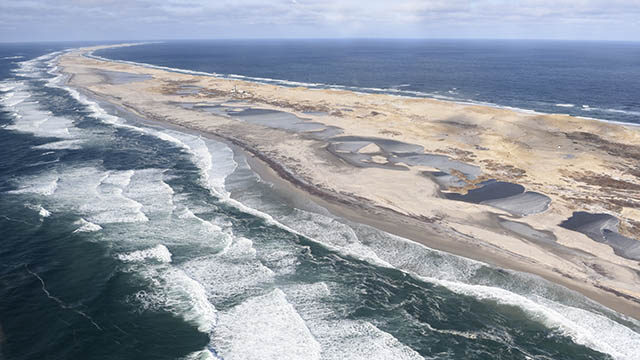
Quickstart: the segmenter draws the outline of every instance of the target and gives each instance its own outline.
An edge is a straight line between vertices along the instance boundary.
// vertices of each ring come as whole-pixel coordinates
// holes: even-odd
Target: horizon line
[[[271,37],[260,38],[258,37],[241,37],[237,38],[227,37],[219,38],[191,38],[169,39],[142,39],[86,40],[29,40],[23,41],[19,40],[13,41],[0,41],[0,44],[61,43],[109,43],[113,44],[131,42],[167,42],[190,41],[278,41],[323,40],[332,40],[336,41],[345,40],[393,40],[400,41],[404,40],[443,41],[533,41],[560,42],[614,43],[640,43],[640,40],[589,39],[565,39],[543,38],[470,38],[406,37]]]

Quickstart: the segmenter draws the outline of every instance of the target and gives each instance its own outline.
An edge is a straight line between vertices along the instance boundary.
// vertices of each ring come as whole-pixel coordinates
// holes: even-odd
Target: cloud
[[[232,0],[183,0],[154,1],[150,0],[42,0],[11,1],[0,1],[0,29],[13,29],[0,32],[0,41],[30,40],[95,39],[159,39],[184,37],[191,38],[263,37],[486,37],[567,38],[640,40],[640,5],[637,0],[398,0]]]

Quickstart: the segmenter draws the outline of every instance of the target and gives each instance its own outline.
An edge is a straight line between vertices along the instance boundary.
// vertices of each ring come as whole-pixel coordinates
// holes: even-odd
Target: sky
[[[640,0],[386,0],[209,0],[14,0],[0,0],[0,42],[20,41],[97,40],[160,40],[183,39],[264,38],[437,38],[623,40],[640,41]]]

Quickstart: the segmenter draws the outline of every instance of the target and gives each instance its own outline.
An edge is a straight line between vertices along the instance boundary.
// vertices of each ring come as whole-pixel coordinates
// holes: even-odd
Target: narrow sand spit
[[[305,193],[339,216],[366,223],[435,248],[512,269],[534,273],[578,291],[614,309],[640,319],[640,265],[638,258],[640,231],[640,175],[640,128],[569,116],[522,113],[509,110],[426,99],[330,90],[311,90],[301,87],[286,87],[175,72],[97,59],[84,55],[97,48],[87,48],[70,52],[58,58],[61,71],[69,76],[68,85],[151,120],[202,132],[239,146],[253,156],[252,166],[266,179],[289,186],[290,190]]]

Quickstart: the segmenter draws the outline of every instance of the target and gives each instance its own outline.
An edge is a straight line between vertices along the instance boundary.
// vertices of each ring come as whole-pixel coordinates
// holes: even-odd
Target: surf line
[[[43,279],[36,273],[29,269],[28,265],[24,264],[26,270],[32,275],[38,279],[41,284],[41,289],[49,299],[54,300],[62,309],[69,310],[73,311],[87,319],[97,329],[101,331],[103,330],[91,317],[84,312],[76,309],[72,306],[66,304],[62,300],[55,296],[51,295],[51,293],[47,290],[46,285]]]

